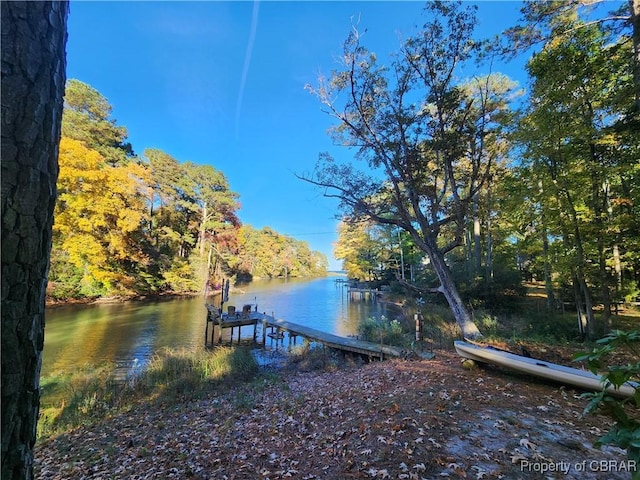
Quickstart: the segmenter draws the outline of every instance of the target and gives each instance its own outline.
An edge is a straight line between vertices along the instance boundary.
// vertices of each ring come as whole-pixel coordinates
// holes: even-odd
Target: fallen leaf
[[[525,438],[524,438],[520,440],[519,444],[524,447],[528,449],[535,450],[537,449],[537,446]]]

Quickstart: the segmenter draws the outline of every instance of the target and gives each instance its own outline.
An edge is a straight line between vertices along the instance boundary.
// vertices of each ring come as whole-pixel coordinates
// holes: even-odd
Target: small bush
[[[360,322],[358,328],[359,336],[364,340],[387,345],[404,346],[407,344],[407,333],[403,328],[401,324],[398,320],[389,321],[386,317],[382,316],[378,319],[370,317]]]
[[[335,366],[332,360],[332,353],[325,347],[316,345],[306,342],[302,345],[298,346],[294,346],[288,354],[287,359],[287,366],[296,370],[303,371],[307,371],[331,369]]]
[[[495,335],[499,332],[500,327],[500,323],[497,317],[485,312],[483,312],[478,315],[476,315],[478,327],[483,334],[488,336]]]
[[[598,440],[597,445],[614,445],[627,450],[628,459],[634,461],[636,465],[640,465],[640,416],[637,411],[640,406],[640,388],[636,385],[634,396],[622,400],[611,395],[604,389],[597,393],[587,393],[582,396],[591,400],[584,411],[585,415],[598,410],[602,411],[614,420],[615,424],[609,432]],[[575,357],[576,362],[586,360],[592,372],[599,374],[601,370],[605,370],[603,376],[605,385],[611,384],[618,387],[629,381],[640,381],[640,361],[623,365],[608,365],[611,355],[623,351],[629,352],[636,361],[640,356],[640,331],[625,332],[617,330],[597,341],[597,347],[588,353],[580,354]],[[633,480],[640,478],[640,470],[636,470],[632,475]]]
[[[575,315],[570,313],[564,314],[558,312],[536,311],[531,311],[525,314],[511,316],[508,322],[510,332],[505,329],[504,334],[507,338],[508,336],[553,343],[577,340],[580,338]]]

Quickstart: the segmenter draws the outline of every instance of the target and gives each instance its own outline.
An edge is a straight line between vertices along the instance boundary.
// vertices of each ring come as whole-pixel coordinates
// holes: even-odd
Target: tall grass
[[[359,337],[367,341],[384,344],[384,345],[405,346],[409,341],[407,329],[397,320],[389,321],[385,316],[381,316],[379,319],[370,317],[361,321],[358,326]]]
[[[179,350],[166,349],[152,358],[145,371],[132,381],[137,390],[143,392],[154,392],[170,399],[179,396],[199,396],[213,384],[228,381],[245,381],[252,378],[257,372],[258,367],[250,351],[245,348],[238,348],[220,347],[211,352],[204,350],[191,351],[183,349]]]
[[[153,357],[145,369],[122,382],[116,381],[113,366],[86,367],[72,373],[48,376],[41,379],[42,395],[37,437],[48,437],[80,425],[94,422],[114,413],[122,411],[139,402],[156,402],[175,404],[204,397],[211,391],[224,385],[252,380],[258,372],[258,366],[249,349],[241,348],[219,347],[212,351],[202,350],[165,350]]]

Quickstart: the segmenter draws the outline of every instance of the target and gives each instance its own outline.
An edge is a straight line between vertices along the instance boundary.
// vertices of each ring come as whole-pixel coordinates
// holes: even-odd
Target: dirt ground
[[[281,381],[269,382],[262,388],[239,386],[172,408],[145,405],[36,445],[36,474],[38,479],[185,479],[351,479],[355,478],[424,479],[448,478],[495,479],[631,479],[624,451],[613,447],[594,448],[595,440],[609,429],[610,422],[605,416],[581,416],[586,400],[579,398],[581,392],[492,368],[462,369],[460,358],[451,351],[437,351],[433,360],[399,360],[376,362],[330,372],[283,372]],[[554,360],[552,351],[545,359]],[[562,358],[566,351],[554,354]]]

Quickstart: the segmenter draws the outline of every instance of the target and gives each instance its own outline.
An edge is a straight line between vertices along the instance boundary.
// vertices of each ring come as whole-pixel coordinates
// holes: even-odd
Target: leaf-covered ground
[[[505,478],[611,479],[630,478],[624,451],[613,447],[594,448],[595,439],[609,429],[609,419],[597,416],[580,416],[587,401],[579,398],[580,392],[490,368],[462,369],[459,358],[453,352],[438,352],[434,360],[378,362],[331,372],[283,373],[283,381],[273,383],[253,394],[239,386],[225,392],[213,392],[209,398],[169,408],[147,405],[36,445],[36,474],[39,479],[166,479],[170,478],[211,479],[364,479]]]

